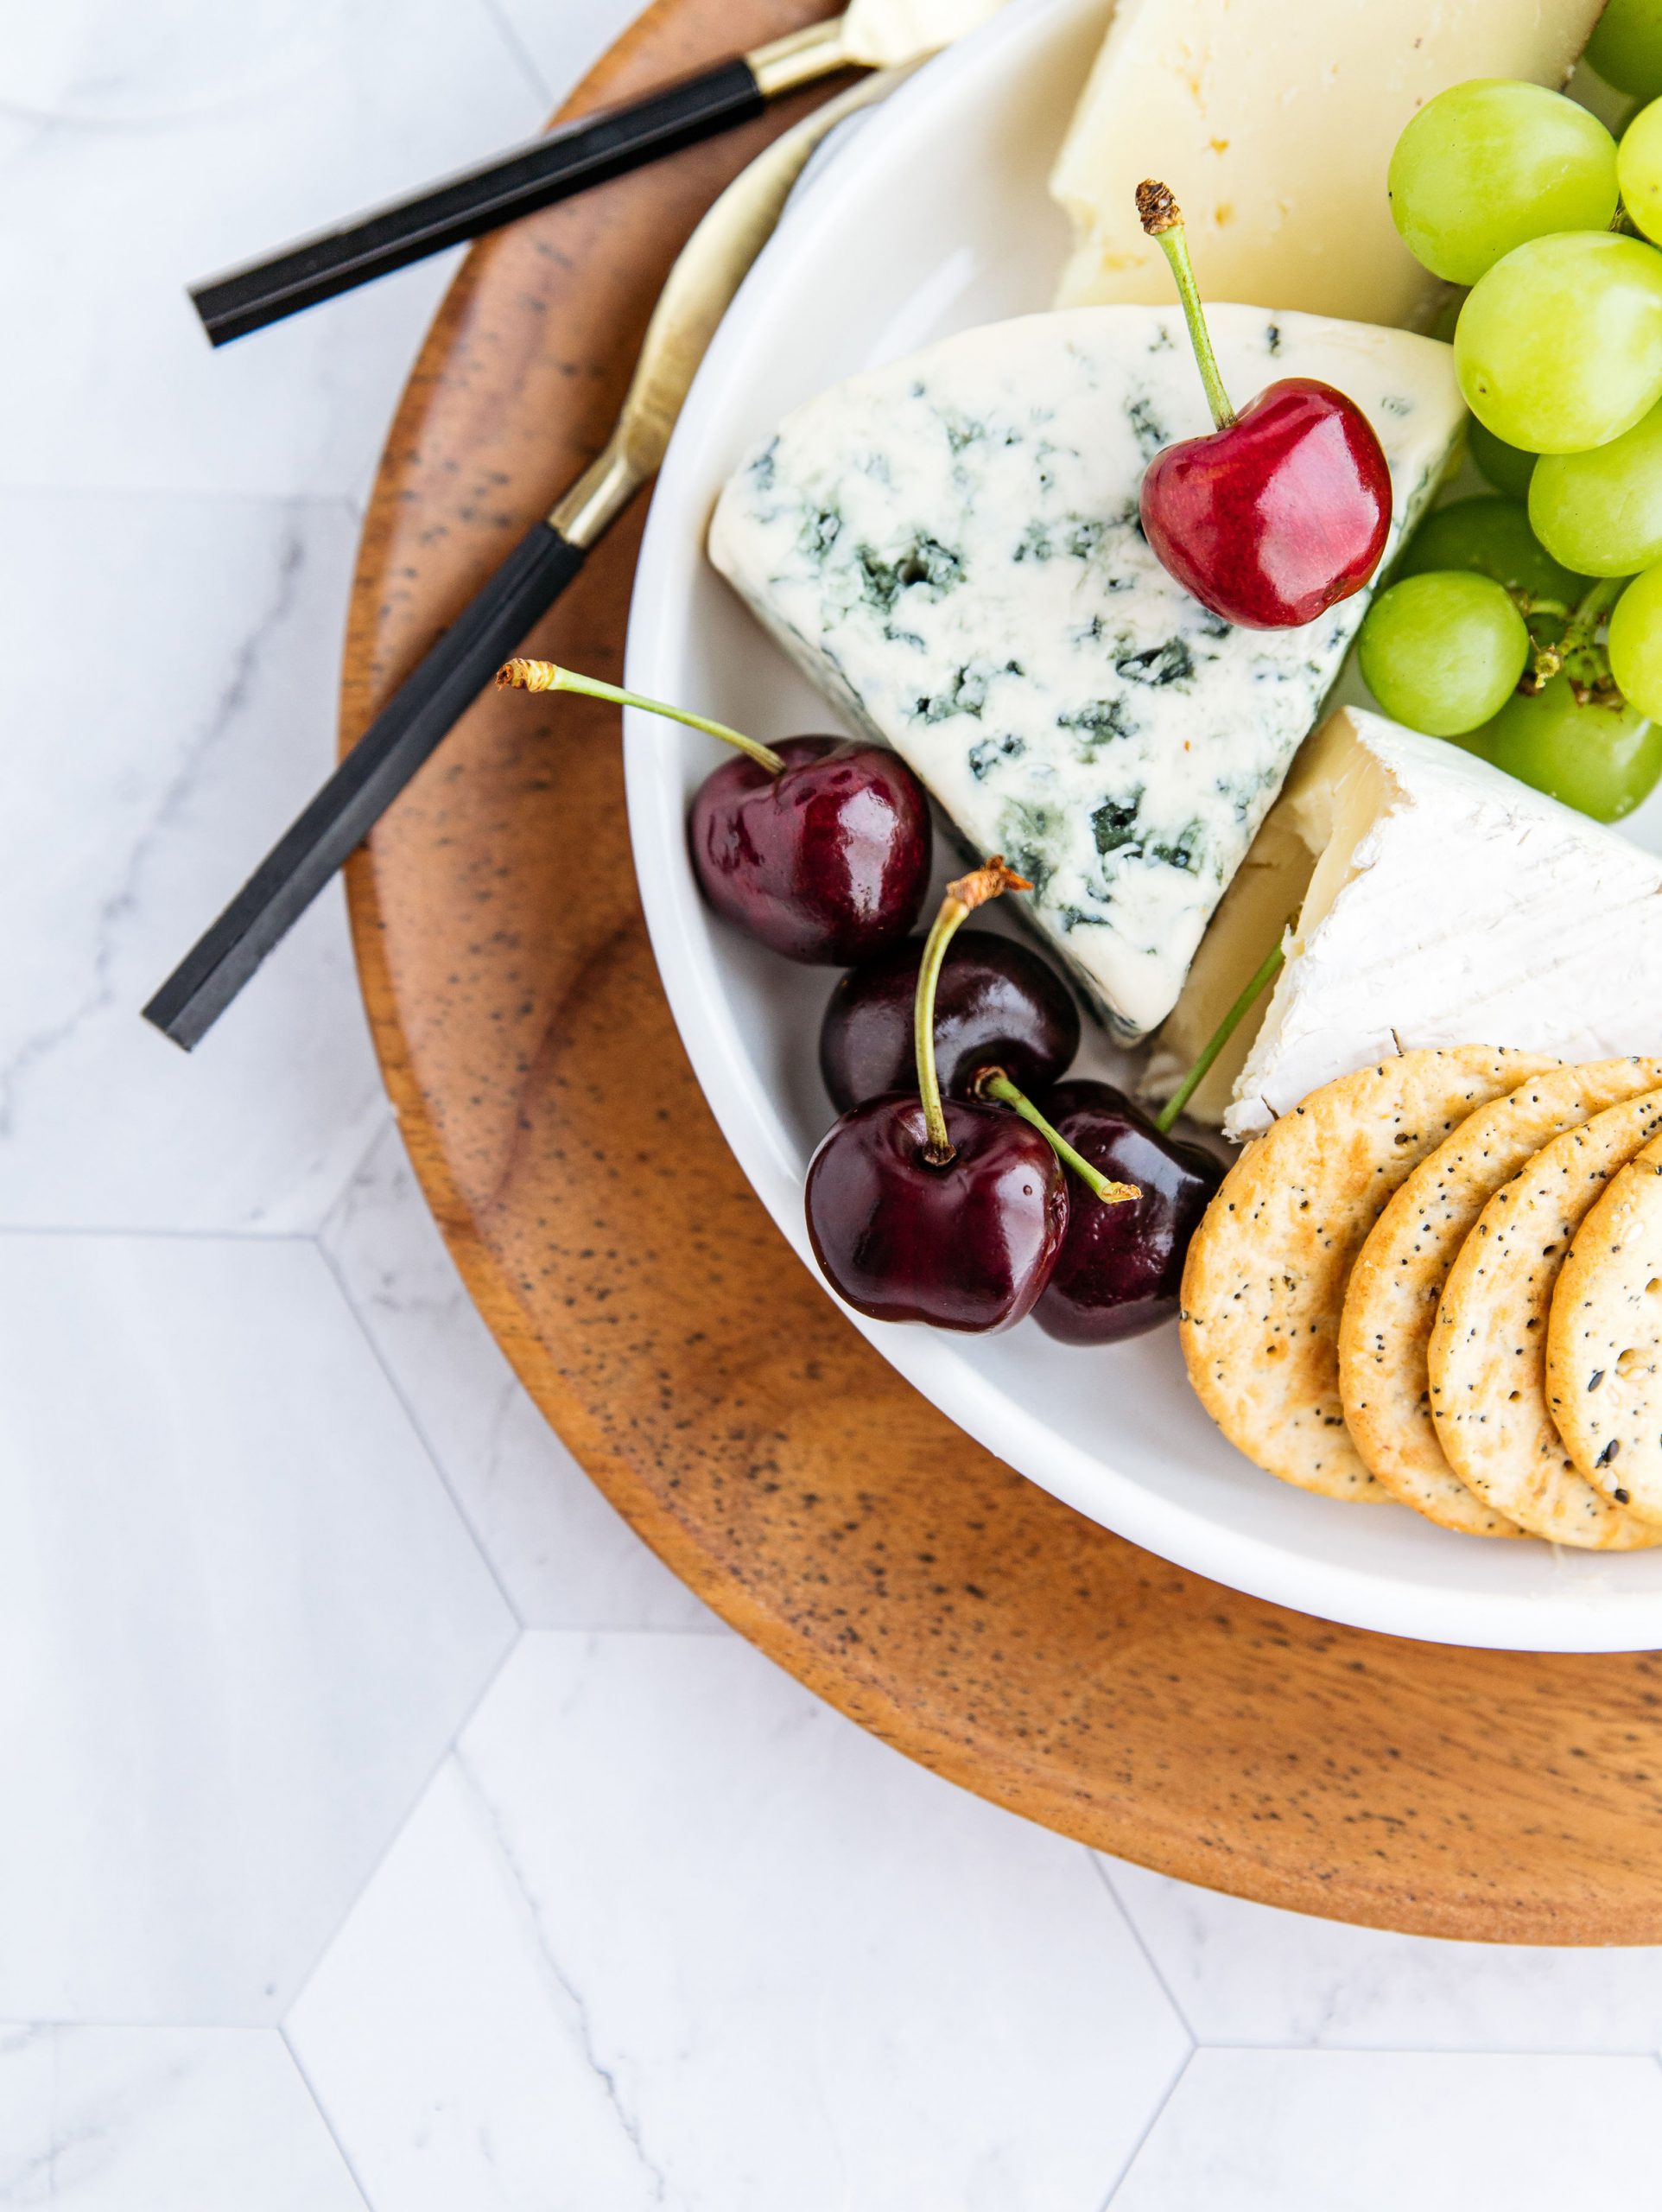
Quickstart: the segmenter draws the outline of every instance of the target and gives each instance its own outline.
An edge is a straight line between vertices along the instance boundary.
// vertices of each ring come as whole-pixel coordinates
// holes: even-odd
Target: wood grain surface
[[[900,1751],[987,1797],[1103,1849],[1189,1879],[1307,1912],[1440,1935],[1550,1944],[1662,1941],[1662,1669],[1652,1655],[1577,1658],[1456,1651],[1342,1630],[1234,1594],[1130,1547],[1024,1482],[948,1425],[843,1323],[775,1230],[718,1134],[681,1052],[650,954],[631,871],[616,715],[599,706],[484,697],[352,866],[349,889],[362,982],[388,1084],[426,1192],[478,1304],[538,1403],[606,1495],[690,1586],[795,1676]],[[795,110],[524,221],[473,251],[424,346],[388,442],[358,560],[343,683],[343,744],[603,439],[673,253],[717,189]],[[815,0],[659,0],[585,81],[567,111],[593,107],[809,18]],[[536,650],[616,679],[641,516],[638,507],[536,637]]]

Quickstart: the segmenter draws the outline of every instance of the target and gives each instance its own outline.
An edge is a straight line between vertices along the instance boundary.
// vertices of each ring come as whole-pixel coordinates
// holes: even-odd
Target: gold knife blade
[[[809,159],[830,131],[847,117],[885,98],[917,64],[876,72],[817,109],[782,134],[728,186],[703,216],[675,263],[650,319],[636,369],[614,429],[599,454],[550,512],[548,521],[570,544],[587,549],[593,543],[660,466],[693,378],[736,291],[780,221],[788,198]]]

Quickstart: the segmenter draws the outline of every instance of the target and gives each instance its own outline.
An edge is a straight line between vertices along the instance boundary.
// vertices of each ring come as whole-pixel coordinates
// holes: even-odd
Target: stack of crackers
[[[1628,1058],[1569,1065],[1488,1046],[1412,1051],[1323,1086],[1248,1147],[1230,1171],[1190,1246],[1183,1284],[1182,1339],[1191,1382],[1213,1417],[1238,1448],[1280,1479],[1337,1499],[1399,1501],[1449,1529],[1615,1551],[1662,1544],[1662,1060]]]

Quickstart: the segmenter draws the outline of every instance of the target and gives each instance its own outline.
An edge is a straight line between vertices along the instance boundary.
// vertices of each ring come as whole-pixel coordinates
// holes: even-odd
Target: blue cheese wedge
[[[1239,1140],[1254,1136],[1325,1083],[1412,1047],[1500,1044],[1575,1062],[1662,1053],[1662,861],[1451,743],[1411,733],[1360,709],[1336,711],[1305,748],[1219,912],[1149,1065],[1150,1093],[1167,1095],[1288,922],[1285,964],[1256,1022],[1243,1023],[1189,1106]]]
[[[1141,1038],[1170,1014],[1199,941],[1332,684],[1367,601],[1359,594],[1310,626],[1280,632],[1236,629],[1208,613],[1159,567],[1139,526],[1140,479],[1156,451],[1210,426],[1178,309],[1112,306],[1027,318],[964,334],[830,391],[796,410],[747,459],[720,494],[709,536],[711,558],[796,661],[860,729],[891,742],[923,780],[974,854],[1000,852],[1036,885],[1027,908],[1122,1041]],[[1392,472],[1394,546],[1438,481],[1463,416],[1447,346],[1399,331],[1227,305],[1208,309],[1226,382],[1241,404],[1279,376],[1316,376],[1351,394],[1379,432]]]

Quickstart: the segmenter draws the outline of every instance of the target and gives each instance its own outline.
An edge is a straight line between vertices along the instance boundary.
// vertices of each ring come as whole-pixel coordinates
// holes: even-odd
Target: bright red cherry
[[[1389,532],[1392,496],[1388,466],[1376,435],[1356,403],[1335,388],[1313,378],[1292,378],[1272,384],[1237,416],[1222,385],[1191,269],[1180,213],[1165,186],[1147,181],[1138,188],[1137,203],[1144,227],[1163,247],[1174,271],[1215,429],[1157,454],[1145,474],[1139,506],[1145,535],[1165,569],[1210,611],[1235,626],[1265,629],[1301,626],[1364,587],[1378,567]]]
[[[575,674],[550,662],[516,658],[498,672],[498,685],[538,691],[569,691],[638,706],[720,737],[737,750],[698,787],[690,809],[689,841],[695,868],[707,900],[726,918],[780,954],[800,962],[846,967],[862,962],[906,938],[923,903],[931,870],[932,829],[922,785],[895,753],[875,744],[824,736],[795,736],[771,747],[706,718]]]
[[[874,1319],[926,1322],[961,1332],[990,1332],[1011,1326],[1031,1311],[1050,1280],[1068,1225],[1069,1198],[1061,1162],[1063,1157],[1104,1202],[1136,1200],[1135,1189],[1111,1184],[1059,1138],[1000,1070],[986,1070],[975,1099],[942,1103],[933,1048],[936,988],[948,942],[973,907],[1007,888],[1031,887],[995,859],[949,887],[918,965],[914,1011],[917,1095],[893,1092],[866,1100],[843,1115],[821,1142],[809,1166],[805,1194],[807,1224],[815,1257],[831,1285],[850,1305]]]

